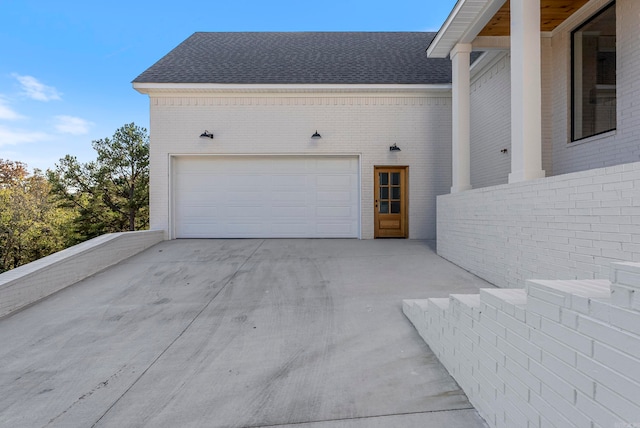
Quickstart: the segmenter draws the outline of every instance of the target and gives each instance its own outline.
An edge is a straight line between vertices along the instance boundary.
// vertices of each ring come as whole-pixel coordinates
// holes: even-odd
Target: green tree
[[[74,216],[73,212],[57,206],[50,196],[51,185],[40,171],[36,170],[30,175],[24,163],[0,159],[0,272],[12,269],[65,248],[70,243],[67,231]]]
[[[74,156],[66,155],[56,166],[56,170],[47,172],[53,188],[54,193],[60,197],[66,207],[72,207],[78,211],[78,216],[75,221],[75,231],[81,239],[88,239],[105,233],[146,229],[148,225],[149,181],[149,143],[146,129],[131,123],[118,128],[112,137],[93,141],[92,145],[97,154],[97,160],[82,164]]]

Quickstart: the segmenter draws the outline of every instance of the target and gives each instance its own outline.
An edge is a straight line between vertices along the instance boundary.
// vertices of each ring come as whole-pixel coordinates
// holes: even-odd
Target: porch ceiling
[[[589,0],[541,0],[541,31],[552,31],[565,20],[583,6]],[[480,32],[478,36],[510,36],[510,1],[508,0],[498,11]]]

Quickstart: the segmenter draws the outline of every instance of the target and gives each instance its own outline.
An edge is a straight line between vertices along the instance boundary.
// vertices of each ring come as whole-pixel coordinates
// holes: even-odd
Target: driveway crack
[[[257,251],[261,248],[265,241],[263,238],[260,243],[251,253],[246,259],[235,271],[218,291],[202,308],[186,326],[166,347],[136,379],[106,410],[92,425],[92,428],[96,426],[117,404],[145,375],[159,360],[184,334],[219,295],[220,295],[242,270],[249,260],[251,260]]]

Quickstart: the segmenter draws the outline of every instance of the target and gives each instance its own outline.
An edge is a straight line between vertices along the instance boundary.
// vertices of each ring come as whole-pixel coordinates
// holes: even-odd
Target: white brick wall
[[[618,306],[609,296],[617,285],[640,292],[640,264],[636,263],[612,264],[612,280],[529,281],[525,289],[481,289],[479,295],[451,295],[449,299],[405,300],[402,309],[432,350],[464,390],[471,402],[491,427],[613,427],[636,426],[640,421],[640,311]],[[562,322],[571,318],[576,322]]]
[[[334,154],[359,154],[361,158],[361,234],[364,239],[373,238],[373,165],[409,165],[409,237],[415,239],[435,239],[436,196],[449,192],[451,184],[451,105],[449,92],[382,94],[371,93],[339,94],[272,93],[258,94],[150,94],[151,110],[151,189],[150,193],[151,227],[169,231],[169,155],[174,154]],[[214,140],[198,138],[205,129],[215,134]],[[316,129],[323,137],[319,140],[309,139]],[[396,143],[402,152],[389,152],[389,146]]]
[[[526,279],[537,278],[572,279],[608,279],[611,261],[640,261],[640,163],[632,163],[508,185],[497,186],[438,197],[438,254],[499,287],[523,287]]]
[[[471,184],[474,189],[506,183],[511,166],[510,121],[510,56],[505,53],[499,56],[496,60],[492,61],[472,79],[470,90],[471,110]],[[507,153],[502,153],[501,149],[507,149]]]
[[[6,272],[0,274],[0,317],[6,316],[125,259],[142,251],[161,241],[163,237],[163,231],[150,230],[143,231],[116,233],[103,235]]]
[[[610,0],[593,0],[556,29],[552,38],[553,52],[553,60],[547,67],[553,70],[551,79],[553,99],[551,108],[553,112],[553,152],[554,174],[559,174],[631,162],[640,160],[640,141],[638,136],[640,131],[640,105],[637,101],[640,96],[638,81],[640,74],[640,40],[638,36],[638,27],[640,20],[640,3],[636,0],[616,0],[617,40],[617,131],[570,144],[570,72],[571,68],[570,55],[571,45],[570,32],[607,4]]]

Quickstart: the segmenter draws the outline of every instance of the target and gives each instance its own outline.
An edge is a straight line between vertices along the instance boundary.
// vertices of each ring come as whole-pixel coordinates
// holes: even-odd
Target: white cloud
[[[16,112],[10,107],[6,104],[9,104],[0,95],[0,120],[14,120],[23,119],[24,117]]]
[[[34,143],[48,140],[50,137],[47,133],[7,127],[0,125],[0,147],[15,145],[26,143]]]
[[[34,77],[26,75],[24,76],[13,73],[13,75],[21,84],[24,94],[35,100],[42,101],[60,100],[62,94],[55,88],[42,83]]]
[[[81,118],[71,116],[61,115],[59,116],[55,116],[56,123],[54,124],[55,128],[58,132],[67,134],[76,135],[83,135],[88,133],[90,128],[93,124],[93,123]]]

